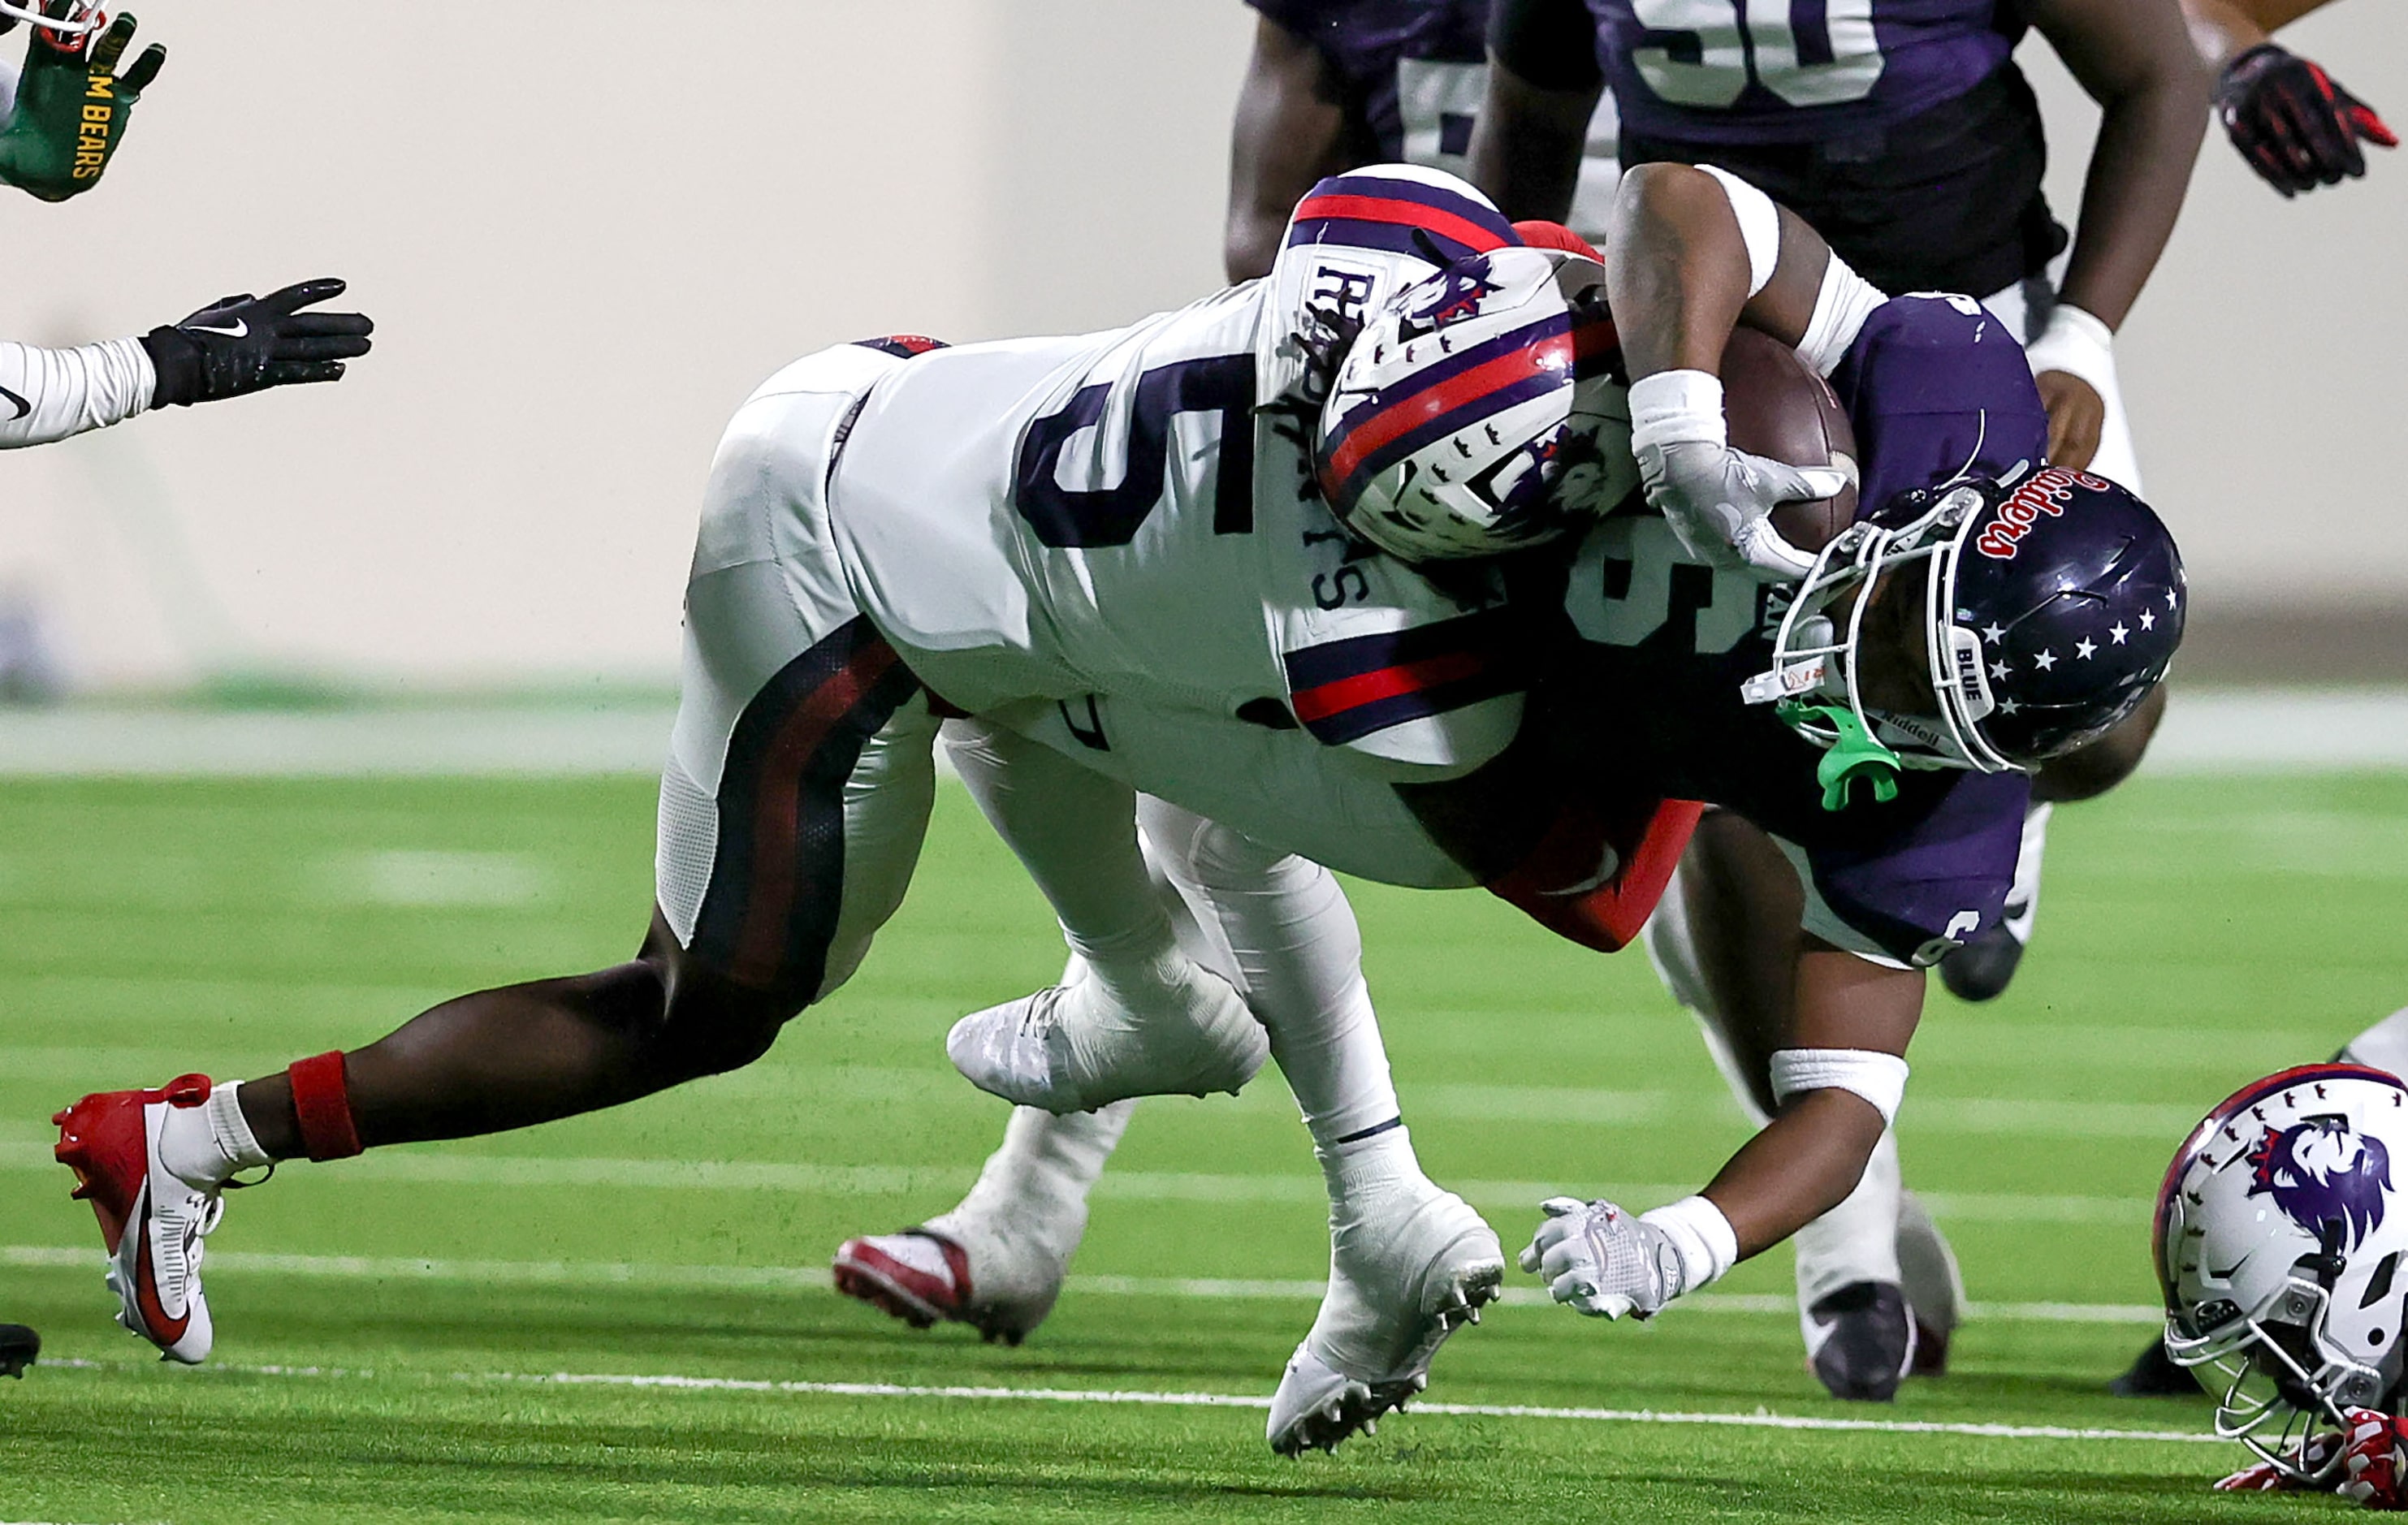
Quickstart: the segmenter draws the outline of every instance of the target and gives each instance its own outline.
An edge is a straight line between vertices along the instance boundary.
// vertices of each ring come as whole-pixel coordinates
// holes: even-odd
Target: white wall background
[[[747,0],[682,8],[715,23],[673,25],[624,0],[521,7],[286,0],[143,0],[144,27],[173,51],[106,187],[64,207],[0,198],[0,333],[51,344],[150,327],[222,292],[339,273],[380,323],[379,349],[342,384],[154,417],[52,449],[0,455],[0,589],[29,590],[48,605],[83,682],[158,684],[228,666],[290,668],[435,685],[591,677],[666,679],[697,486],[721,421],[761,376],[818,345],[901,329],[957,338],[1101,326],[1197,295],[1215,282],[1227,119],[1252,24],[1239,0]],[[2400,434],[2408,309],[2396,276],[2408,218],[2408,163],[2379,163],[2367,182],[2286,205],[2250,178],[2219,139],[2209,144],[2178,242],[2128,328],[2124,359],[2153,493],[2185,537],[2205,607],[2267,600],[2400,605],[2408,587],[2408,503],[2386,463]],[[2396,6],[2352,0],[2296,30],[2360,94],[2408,116],[2408,17]],[[2055,193],[2074,205],[2091,114],[2061,75],[2037,65],[2058,148]]]

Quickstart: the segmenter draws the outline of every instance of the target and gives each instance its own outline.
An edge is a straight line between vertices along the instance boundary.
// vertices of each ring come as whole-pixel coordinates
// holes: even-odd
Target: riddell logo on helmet
[[[2078,489],[2078,474],[2059,468],[2048,468],[2040,472],[2014,491],[1974,542],[1976,549],[1994,560],[2011,560],[2016,555],[2021,540],[2042,515],[2060,518]]]

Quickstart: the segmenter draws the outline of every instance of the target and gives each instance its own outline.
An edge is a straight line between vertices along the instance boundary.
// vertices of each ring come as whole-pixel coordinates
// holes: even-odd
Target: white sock
[[[2343,1048],[2337,1058],[2341,1062],[2363,1065],[2408,1078],[2408,1009],[2403,1009],[2378,1022],[2355,1037]]]
[[[1316,1146],[1316,1156],[1322,1167],[1330,1202],[1333,1230],[1346,1226],[1340,1221],[1352,1204],[1375,1198],[1389,1187],[1401,1183],[1420,1183],[1425,1177],[1411,1142],[1409,1130],[1399,1123],[1347,1144]]]
[[[256,1140],[238,1105],[238,1081],[215,1085],[202,1107],[170,1106],[162,1123],[158,1146],[161,1163],[187,1185],[203,1191],[219,1188],[242,1170],[265,1167],[274,1162]]]
[[[1795,1237],[1799,1298],[1803,1308],[1845,1286],[1867,1281],[1898,1284],[1902,1281],[1896,1239],[1902,1195],[1901,1173],[1894,1132],[1885,1131],[1877,1144],[1856,1190],[1838,1205],[1799,1231]]]
[[[1014,1237],[1065,1263],[1082,1238],[1087,1218],[1087,1196],[1124,1133],[1137,1103],[1131,1099],[1088,1113],[1058,1116],[1025,1106],[1013,1109],[1001,1146],[990,1156],[972,1189],[955,1208],[926,1224],[931,1230],[953,1237]]]

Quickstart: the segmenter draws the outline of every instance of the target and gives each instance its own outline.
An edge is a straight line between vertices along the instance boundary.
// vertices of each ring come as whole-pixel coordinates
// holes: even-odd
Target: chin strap
[[[1815,720],[1830,726],[1837,737],[1817,764],[1816,777],[1823,790],[1822,805],[1827,811],[1839,812],[1847,806],[1853,787],[1860,778],[1870,783],[1875,803],[1888,803],[1899,793],[1899,775],[1904,765],[1897,753],[1872,736],[1851,708],[1844,705],[1792,704],[1780,705],[1775,714],[1793,725]]]

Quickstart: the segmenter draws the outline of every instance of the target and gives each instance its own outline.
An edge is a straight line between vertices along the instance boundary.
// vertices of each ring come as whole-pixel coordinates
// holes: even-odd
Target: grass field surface
[[[1957,1245],[1980,1315],[1959,1333],[1954,1370],[1878,1408],[1829,1403],[1802,1367],[1783,1250],[1645,1329],[1587,1322],[1543,1304],[1533,1280],[1441,1355],[1425,1411],[1328,1456],[1283,1462],[1264,1447],[1262,1404],[1311,1317],[1326,1249],[1309,1145],[1274,1073],[1240,1098],[1148,1103],[1101,1188],[1070,1292],[1025,1347],[984,1347],[963,1330],[917,1333],[826,1290],[825,1258],[847,1233],[901,1226],[952,1204],[997,1134],[1005,1110],[951,1074],[940,1037],[958,1014],[1048,982],[1062,956],[1044,907],[956,789],[947,789],[913,895],[854,982],[751,1069],[609,1113],[509,1135],[289,1168],[233,1200],[207,1261],[220,1343],[209,1367],[169,1370],[111,1324],[93,1222],[49,1156],[48,1113],[86,1090],[160,1082],[187,1068],[236,1077],[371,1037],[453,992],[624,958],[646,919],[652,793],[641,780],[10,781],[0,796],[0,1318],[40,1327],[46,1360],[22,1383],[0,1383],[0,1521],[1072,1519],[2183,1520],[2306,1518],[2339,1502],[2207,1494],[2238,1451],[2204,1443],[2204,1401],[2117,1402],[2103,1388],[2149,1334],[2148,1199],[2173,1145],[2208,1105],[2261,1071],[2322,1056],[2408,995],[2408,775],[2141,780],[2106,804],[2059,812],[2035,952],[2008,997],[1979,1009],[1933,994],[1901,1127],[1907,1175]],[[1637,953],[1604,960],[1555,941],[1489,897],[1359,888],[1370,971],[1422,1157],[1519,1246],[1549,1191],[1621,1192],[1640,1206],[1695,1189],[1744,1133],[1697,1037]]]

